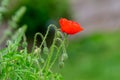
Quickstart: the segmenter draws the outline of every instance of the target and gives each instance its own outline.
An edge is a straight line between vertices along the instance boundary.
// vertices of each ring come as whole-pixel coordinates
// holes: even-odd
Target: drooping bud
[[[61,33],[58,29],[57,31],[57,36],[60,37],[61,37]]]
[[[49,52],[49,51],[48,47],[44,47],[43,49],[43,53],[46,54],[50,53]]]
[[[64,62],[62,61],[60,62],[59,63],[59,67],[62,68],[64,67]]]
[[[68,59],[68,57],[67,53],[63,53],[61,57],[61,61],[64,61]]]
[[[45,62],[43,58],[40,58],[40,61],[43,65],[44,63]]]
[[[41,49],[40,48],[36,48],[34,52],[36,54],[40,53],[41,51]]]

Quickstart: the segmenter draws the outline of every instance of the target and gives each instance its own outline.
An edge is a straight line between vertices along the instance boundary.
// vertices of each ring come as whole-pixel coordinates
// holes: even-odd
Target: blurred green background
[[[62,70],[63,75],[65,79],[66,80],[120,80],[120,29],[119,31],[113,32],[99,33],[97,32],[88,36],[86,36],[82,38],[75,40],[73,40],[69,42],[68,51],[69,58],[65,65],[65,66]]]
[[[27,35],[34,35],[37,31],[44,33],[46,29],[49,24],[53,23],[58,26],[58,22],[59,18],[64,17],[71,19],[72,16],[73,18],[73,15],[78,15],[78,17],[74,19],[78,22],[80,18],[81,23],[85,30],[82,34],[82,37],[78,37],[74,39],[70,40],[69,45],[67,49],[69,57],[70,58],[66,61],[65,66],[62,70],[61,68],[61,72],[65,80],[120,80],[120,30],[109,31],[109,25],[105,26],[106,25],[101,25],[101,21],[102,21],[106,20],[103,18],[107,16],[103,14],[103,15],[100,16],[92,14],[95,15],[92,17],[88,16],[93,13],[92,12],[92,10],[95,11],[94,9],[90,10],[89,9],[87,6],[90,3],[86,2],[85,2],[87,9],[82,7],[76,7],[78,4],[79,3],[75,3],[76,5],[71,6],[69,5],[69,1],[71,1],[74,3],[74,0],[62,0],[64,1],[58,0],[33,0],[35,1],[29,0],[11,0],[11,1],[9,9],[10,10],[7,14],[6,12],[6,20],[9,19],[12,14],[14,14],[15,11],[22,6],[26,6],[27,8],[27,10],[25,14],[19,23],[20,25],[27,24],[28,26]],[[80,0],[80,4],[78,5],[84,6],[82,3],[83,0]],[[97,28],[101,30],[104,30],[104,32],[99,31],[97,32],[96,30]],[[108,18],[107,21],[108,22],[109,22],[112,27],[116,27],[110,23],[108,20],[111,20]],[[79,14],[75,11],[81,11],[81,14]],[[117,22],[118,21],[112,20],[113,23]],[[101,13],[99,11],[100,9],[96,9],[99,10],[95,12]],[[115,17],[118,15],[113,16],[118,20],[118,17]],[[91,0],[91,3],[93,3],[93,0]],[[75,10],[72,10],[72,6],[74,9]],[[89,33],[92,31],[94,33]],[[98,21],[95,19],[98,18]],[[106,24],[106,22],[102,23],[105,24]],[[105,27],[106,27],[106,29],[102,28]],[[100,25],[101,27],[97,27]],[[120,25],[118,26],[117,24],[117,27],[119,27]],[[85,26],[89,26],[89,28],[87,27]],[[85,18],[88,17],[89,19]],[[101,1],[105,2],[102,0],[101,0]],[[101,8],[103,6],[99,7]],[[104,6],[103,10],[105,8]],[[80,36],[79,33],[78,36]],[[116,11],[111,11],[114,12]],[[95,26],[93,27],[90,26]]]

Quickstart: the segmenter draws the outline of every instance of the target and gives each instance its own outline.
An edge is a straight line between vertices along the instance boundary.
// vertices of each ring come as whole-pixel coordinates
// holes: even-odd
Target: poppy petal
[[[71,35],[74,34],[75,34],[83,30],[84,29],[80,26],[81,25],[76,22],[69,20],[68,20],[65,18],[61,18],[59,21],[61,29],[61,31]]]

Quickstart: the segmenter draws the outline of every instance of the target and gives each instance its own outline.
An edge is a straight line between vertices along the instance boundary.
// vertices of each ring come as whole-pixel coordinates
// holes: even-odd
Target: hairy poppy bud
[[[41,49],[40,48],[36,48],[34,52],[36,54],[40,53],[41,51]]]
[[[50,53],[49,52],[49,51],[48,47],[44,47],[43,49],[43,53],[46,54]]]
[[[64,67],[64,62],[62,61],[60,62],[59,63],[59,67],[62,68]]]
[[[61,33],[58,29],[57,31],[57,36],[60,37],[61,37]]]
[[[68,57],[67,53],[63,53],[61,57],[61,60],[64,61],[68,59]]]

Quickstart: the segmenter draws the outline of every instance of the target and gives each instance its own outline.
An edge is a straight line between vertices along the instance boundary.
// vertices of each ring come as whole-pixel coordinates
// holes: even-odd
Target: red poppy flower
[[[69,20],[65,19],[67,18],[62,18],[59,20],[60,28],[61,26],[61,31],[71,35],[74,34],[75,34],[83,30],[84,29],[80,26],[81,25],[76,22]]]

